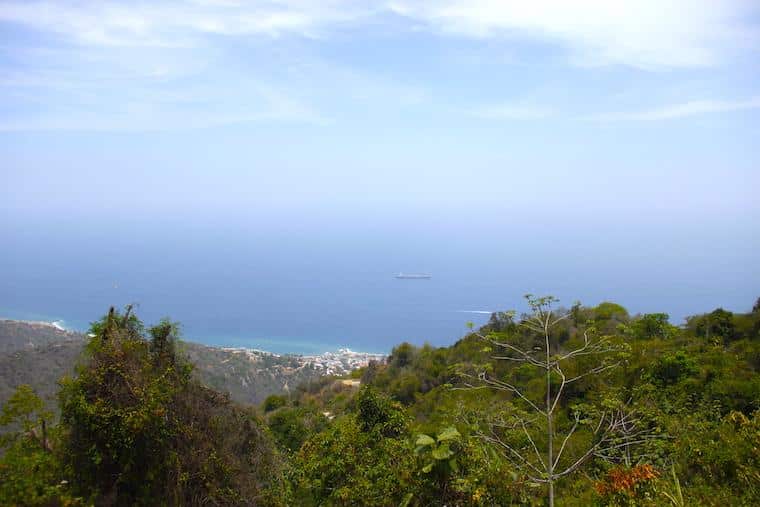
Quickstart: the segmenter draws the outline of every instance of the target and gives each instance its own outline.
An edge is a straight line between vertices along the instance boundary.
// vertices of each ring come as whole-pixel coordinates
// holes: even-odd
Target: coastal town
[[[291,371],[306,368],[314,369],[321,375],[327,375],[344,376],[354,370],[368,365],[370,361],[384,362],[387,356],[383,354],[352,351],[348,348],[341,348],[334,352],[330,351],[315,355],[279,354],[259,349],[239,347],[222,347],[218,349],[231,353],[244,356],[253,363],[268,363],[267,359],[283,359],[289,367],[282,366],[279,361],[277,365]],[[27,346],[34,346],[40,335],[46,336],[44,342],[51,340],[82,340],[83,336],[80,332],[70,330],[63,326],[63,321],[29,321],[2,319],[3,324],[9,328],[19,328],[13,333],[30,334],[26,341]]]
[[[383,362],[387,355],[374,353],[358,352],[346,348],[342,348],[335,352],[326,352],[315,355],[289,355],[277,354],[257,349],[239,348],[223,348],[222,350],[233,353],[245,355],[250,360],[254,362],[260,361],[267,357],[282,358],[286,357],[296,361],[301,368],[308,367],[318,370],[321,374],[341,376],[349,373],[354,370],[368,365],[370,361]]]

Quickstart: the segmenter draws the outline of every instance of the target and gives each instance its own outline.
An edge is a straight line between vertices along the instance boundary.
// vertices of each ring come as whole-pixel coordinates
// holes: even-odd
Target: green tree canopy
[[[279,503],[283,501],[280,464],[271,442],[254,413],[231,402],[228,397],[206,388],[192,378],[191,367],[176,353],[177,326],[166,320],[149,329],[147,337],[142,334],[144,327],[128,308],[124,315],[112,309],[105,318],[93,324],[87,356],[76,377],[65,380],[61,394],[62,425],[65,432],[63,457],[77,491],[84,496],[94,495],[101,504],[153,504],[157,501],[174,505]]]

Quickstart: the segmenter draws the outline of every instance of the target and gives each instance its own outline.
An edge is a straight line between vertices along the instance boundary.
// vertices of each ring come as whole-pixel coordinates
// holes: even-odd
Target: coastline
[[[12,319],[4,317],[0,317],[0,321],[4,321],[21,323],[30,325],[35,326],[41,326],[50,327],[66,333],[79,333],[78,331],[74,331],[66,328],[62,324],[66,321],[60,320],[50,321],[32,320],[28,320]]]
[[[345,375],[358,368],[367,366],[370,361],[384,361],[389,354],[355,351],[347,347],[343,347],[318,353],[302,353],[292,352],[282,353],[270,351],[255,347],[229,346],[205,343],[193,338],[184,338],[182,341],[220,350],[238,355],[242,355],[252,362],[263,361],[266,357],[294,359],[302,367],[308,367],[316,369],[326,375]],[[79,335],[86,336],[85,332],[65,327],[65,319],[51,320],[14,319],[2,316],[0,321],[27,324],[25,325],[45,327],[67,335]]]
[[[267,357],[288,358],[298,361],[299,367],[311,367],[326,375],[345,375],[356,369],[367,366],[372,361],[383,362],[388,356],[384,354],[357,352],[347,348],[340,349],[336,352],[326,352],[314,355],[284,354],[279,354],[257,349],[252,349],[241,347],[217,347],[223,351],[246,356],[248,360],[255,362],[260,361]]]
[[[39,320],[17,319],[0,316],[0,321],[24,324],[32,326],[35,326],[51,328],[66,334],[85,334],[79,331],[70,329],[64,326],[65,322],[64,320],[60,319],[49,321],[43,320]]]

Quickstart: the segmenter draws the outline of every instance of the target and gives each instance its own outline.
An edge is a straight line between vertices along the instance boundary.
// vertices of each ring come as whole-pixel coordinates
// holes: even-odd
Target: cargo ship
[[[400,272],[394,277],[397,279],[431,279],[433,275],[427,274],[407,274]]]

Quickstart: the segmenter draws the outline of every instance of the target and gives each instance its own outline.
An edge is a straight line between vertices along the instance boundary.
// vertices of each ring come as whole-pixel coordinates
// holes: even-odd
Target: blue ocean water
[[[62,320],[68,328],[83,330],[111,306],[137,302],[139,316],[149,324],[165,316],[180,322],[186,339],[213,345],[251,347],[282,353],[317,353],[344,347],[370,352],[387,352],[400,341],[449,345],[465,334],[467,321],[483,324],[492,310],[524,309],[523,293],[556,294],[568,307],[576,300],[592,305],[610,299],[625,305],[631,312],[666,311],[677,324],[687,315],[721,306],[745,312],[758,296],[758,270],[751,241],[705,243],[695,234],[656,237],[642,249],[640,235],[588,232],[579,238],[577,232],[544,240],[519,233],[474,228],[405,230],[361,228],[226,228],[222,227],[152,228],[143,224],[132,227],[51,228],[46,229],[8,228],[0,259],[0,317],[40,320]],[[432,273],[431,280],[396,280],[399,271]],[[700,252],[686,258],[684,251]]]

